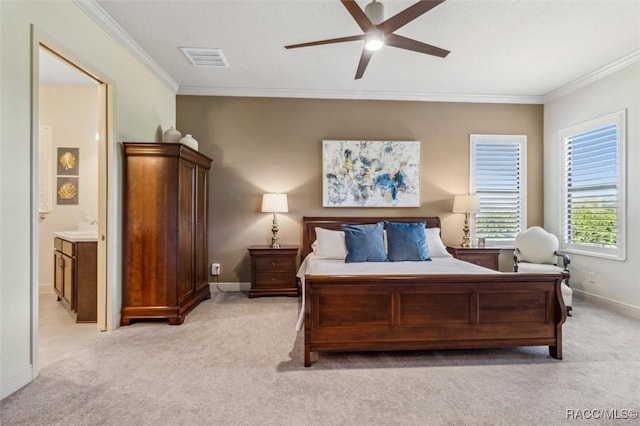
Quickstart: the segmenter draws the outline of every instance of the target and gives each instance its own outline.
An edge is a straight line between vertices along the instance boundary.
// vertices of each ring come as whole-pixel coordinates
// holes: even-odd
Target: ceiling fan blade
[[[329,44],[346,42],[364,40],[366,36],[364,35],[359,35],[330,39],[318,41],[289,45],[285,46],[286,49],[298,48]]]
[[[355,77],[356,80],[362,78],[362,77],[371,58],[374,52],[365,48],[364,48],[360,59]]]
[[[342,3],[349,12],[359,26],[365,33],[369,30],[374,27],[374,26],[364,12],[354,0],[341,0]]]
[[[443,49],[418,41],[395,34],[388,34],[385,39],[385,43],[386,45],[398,48],[445,58],[450,52],[450,51]]]
[[[391,33],[415,19],[437,6],[446,0],[422,0],[386,20],[377,26],[377,28],[387,34]]]

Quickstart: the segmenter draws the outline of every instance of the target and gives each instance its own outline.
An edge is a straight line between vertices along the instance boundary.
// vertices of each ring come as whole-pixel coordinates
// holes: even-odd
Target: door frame
[[[39,89],[40,85],[39,58],[41,47],[65,61],[98,83],[99,118],[98,127],[98,236],[97,247],[98,251],[97,302],[97,331],[111,330],[117,327],[117,319],[113,312],[114,305],[112,296],[114,283],[115,258],[112,244],[116,239],[112,238],[114,214],[109,214],[109,207],[114,205],[109,179],[113,175],[114,165],[113,151],[114,119],[113,86],[105,76],[72,52],[32,25],[31,30],[31,152],[31,274],[31,362],[33,379],[39,375],[39,361],[38,357],[39,341],[39,259],[38,246],[40,238],[39,233],[38,206],[39,142]]]

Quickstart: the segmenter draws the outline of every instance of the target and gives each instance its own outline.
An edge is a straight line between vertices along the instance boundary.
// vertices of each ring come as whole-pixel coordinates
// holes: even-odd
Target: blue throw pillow
[[[385,222],[384,226],[387,234],[388,248],[388,259],[395,262],[402,261],[430,261],[426,242],[425,231],[425,223],[421,222],[415,223]]]
[[[345,241],[347,252],[345,263],[360,262],[383,262],[387,261],[384,243],[383,232],[383,222],[369,225],[349,225],[343,224],[342,229],[345,234]]]

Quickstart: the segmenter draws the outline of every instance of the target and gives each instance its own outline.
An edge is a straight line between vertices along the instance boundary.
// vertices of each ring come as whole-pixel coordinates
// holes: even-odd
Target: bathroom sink
[[[76,242],[81,241],[79,242],[88,241],[97,241],[97,231],[73,230],[69,231],[62,231],[54,232],[54,235],[67,240]]]

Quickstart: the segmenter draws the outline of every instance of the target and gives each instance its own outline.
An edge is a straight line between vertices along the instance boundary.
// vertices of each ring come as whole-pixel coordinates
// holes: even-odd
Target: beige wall
[[[469,133],[501,134],[525,134],[528,138],[528,225],[541,225],[543,213],[542,194],[542,141],[543,109],[541,105],[524,105],[291,99],[177,96],[177,127],[183,134],[190,133],[199,141],[200,151],[214,159],[211,173],[209,259],[222,265],[221,282],[250,281],[249,261],[246,248],[252,244],[267,244],[270,240],[270,215],[259,212],[263,192],[285,192],[289,194],[289,213],[280,215],[280,243],[301,243],[301,216],[380,215],[412,216],[435,215],[442,217],[444,243],[458,244],[462,237],[462,215],[451,213],[453,195],[468,192],[469,171]],[[373,209],[322,208],[321,157],[321,143],[322,139],[367,140],[421,140],[421,204],[419,208]]]

